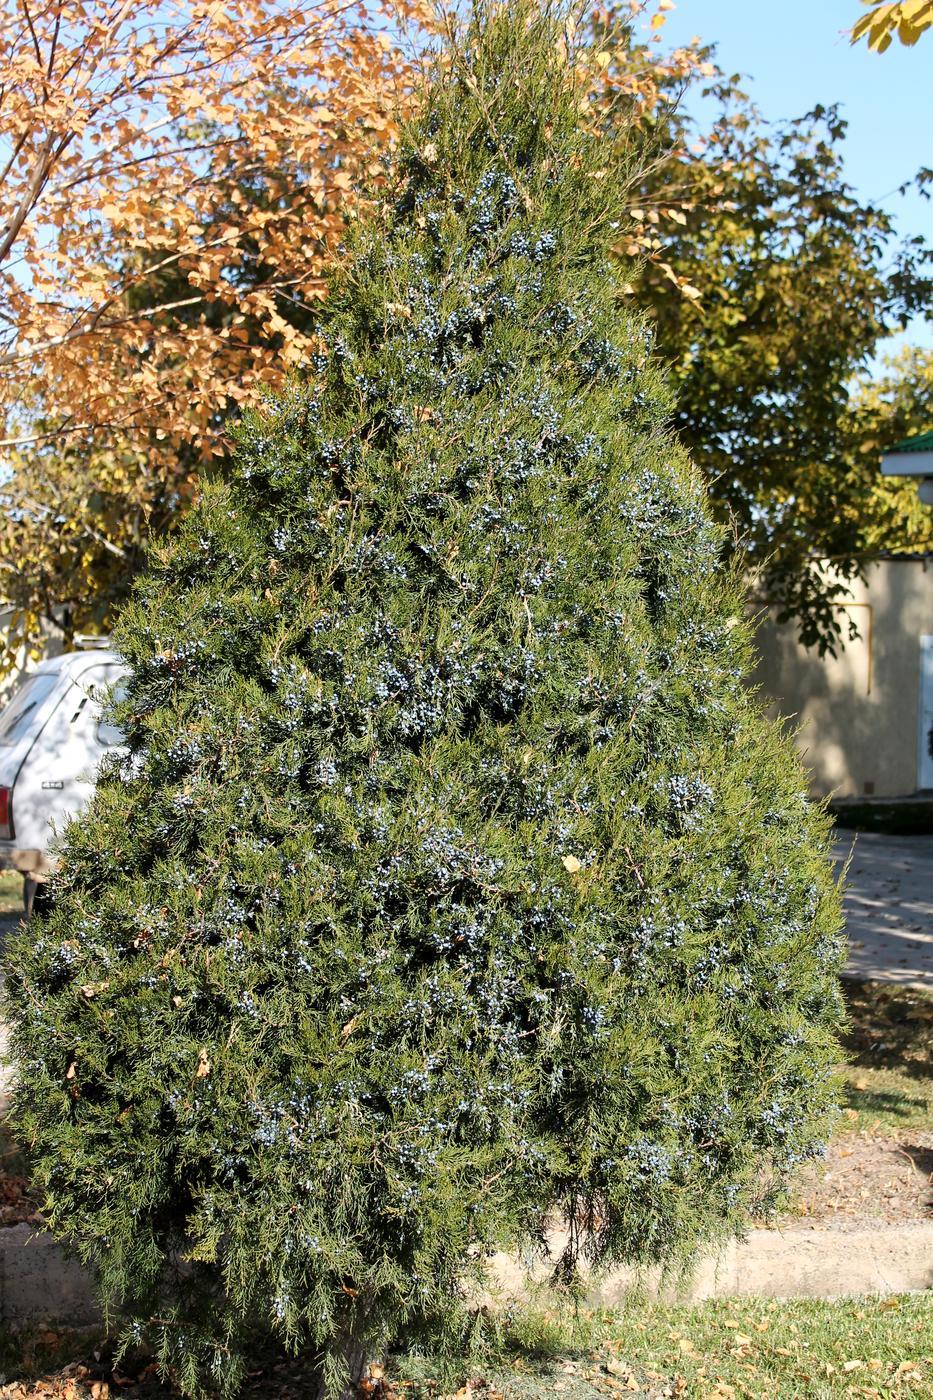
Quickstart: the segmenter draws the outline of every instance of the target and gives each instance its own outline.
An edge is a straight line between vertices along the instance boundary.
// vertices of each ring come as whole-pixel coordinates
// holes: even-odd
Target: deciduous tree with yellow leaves
[[[149,525],[163,526],[192,495],[196,472],[224,448],[212,435],[221,417],[283,378],[313,351],[312,310],[322,291],[321,267],[333,254],[355,193],[376,171],[374,151],[391,136],[410,80],[398,41],[400,20],[420,18],[417,0],[401,0],[403,13],[333,0],[249,0],[128,4],[123,0],[49,0],[40,7],[4,0],[0,18],[0,401],[4,449],[13,476],[1,522],[2,592],[20,605],[19,632],[30,635],[42,613],[101,623],[135,565]]]
[[[322,268],[335,256],[354,203],[381,179],[379,161],[408,102],[413,66],[436,24],[433,11],[419,0],[345,7],[339,0],[240,0],[234,5],[146,4],[132,8],[101,0],[75,5],[53,0],[36,13],[19,0],[6,0],[0,139],[8,158],[0,196],[5,230],[0,248],[0,395],[5,421],[4,448],[14,472],[0,514],[0,592],[19,607],[7,657],[51,621],[65,632],[105,627],[141,561],[148,532],[166,527],[186,510],[204,473],[227,453],[222,425],[314,355],[314,314],[323,291]],[[634,61],[606,78],[650,119],[668,91],[688,81],[700,64],[697,46],[661,51],[659,35],[672,0],[630,0],[606,21],[612,31],[643,18],[649,37]]]

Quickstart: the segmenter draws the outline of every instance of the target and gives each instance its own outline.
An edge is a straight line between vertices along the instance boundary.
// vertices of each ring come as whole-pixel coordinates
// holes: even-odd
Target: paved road
[[[845,904],[850,951],[847,974],[868,979],[889,981],[933,991],[933,836],[891,836],[874,833],[841,832],[835,844],[837,858],[842,862],[852,853],[847,875]]]

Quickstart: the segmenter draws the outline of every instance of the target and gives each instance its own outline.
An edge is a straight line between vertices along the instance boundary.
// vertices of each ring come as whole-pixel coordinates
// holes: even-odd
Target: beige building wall
[[[754,678],[771,701],[770,710],[799,725],[797,743],[817,794],[899,796],[917,792],[921,775],[921,637],[933,635],[933,556],[880,559],[868,568],[866,584],[851,583],[852,602],[840,610],[856,620],[861,637],[848,643],[837,658],[824,657],[799,645],[794,624],[779,625],[773,620],[775,610],[766,608],[757,635],[759,662]],[[928,664],[927,707],[931,702]]]

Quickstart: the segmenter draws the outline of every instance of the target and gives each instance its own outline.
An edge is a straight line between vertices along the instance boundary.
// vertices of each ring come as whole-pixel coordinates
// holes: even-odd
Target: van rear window
[[[0,746],[10,746],[19,740],[26,731],[34,718],[37,709],[58,683],[59,677],[54,674],[41,674],[27,678],[6,707],[0,711]]]

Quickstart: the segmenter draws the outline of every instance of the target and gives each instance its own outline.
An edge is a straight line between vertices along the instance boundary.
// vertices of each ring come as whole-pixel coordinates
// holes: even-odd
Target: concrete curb
[[[683,1281],[662,1281],[657,1271],[640,1280],[651,1291],[675,1302],[739,1296],[838,1298],[849,1295],[877,1295],[933,1289],[933,1222],[912,1225],[847,1231],[809,1229],[751,1230],[744,1239],[731,1241],[718,1252],[701,1259]],[[637,1279],[632,1270],[617,1270],[592,1280],[587,1299],[594,1306],[620,1306]],[[529,1273],[518,1260],[500,1254],[492,1262],[502,1299],[527,1297]],[[540,1265],[530,1272],[532,1287],[544,1283],[548,1269]],[[561,1246],[561,1237],[556,1231],[551,1241],[552,1250]]]
[[[75,1259],[68,1256],[50,1235],[35,1231],[27,1224],[0,1228],[0,1323],[18,1324],[40,1322],[80,1327],[95,1325],[100,1319],[91,1273]]]
[[[855,1294],[881,1295],[933,1289],[933,1222],[905,1226],[857,1230],[852,1232],[809,1229],[751,1231],[744,1242],[731,1242],[714,1271],[714,1291],[702,1296],[806,1296],[831,1298]]]
[[[664,1296],[689,1302],[725,1296],[811,1297],[834,1298],[855,1294],[885,1294],[933,1289],[933,1222],[914,1225],[849,1231],[805,1229],[751,1231],[743,1241],[732,1241],[717,1254],[701,1260],[684,1285],[665,1284]],[[0,1323],[17,1324],[42,1322],[78,1327],[95,1325],[101,1319],[90,1272],[63,1251],[49,1235],[33,1231],[27,1224],[0,1229]],[[529,1276],[533,1287],[544,1283],[548,1268],[539,1266],[529,1273],[521,1261],[501,1254],[492,1261],[497,1298],[502,1301],[529,1297]],[[635,1282],[633,1272],[619,1270],[593,1280],[588,1297],[593,1306],[618,1307]],[[657,1275],[645,1281],[652,1292],[660,1289]],[[560,1235],[555,1233],[551,1247],[560,1248]]]

